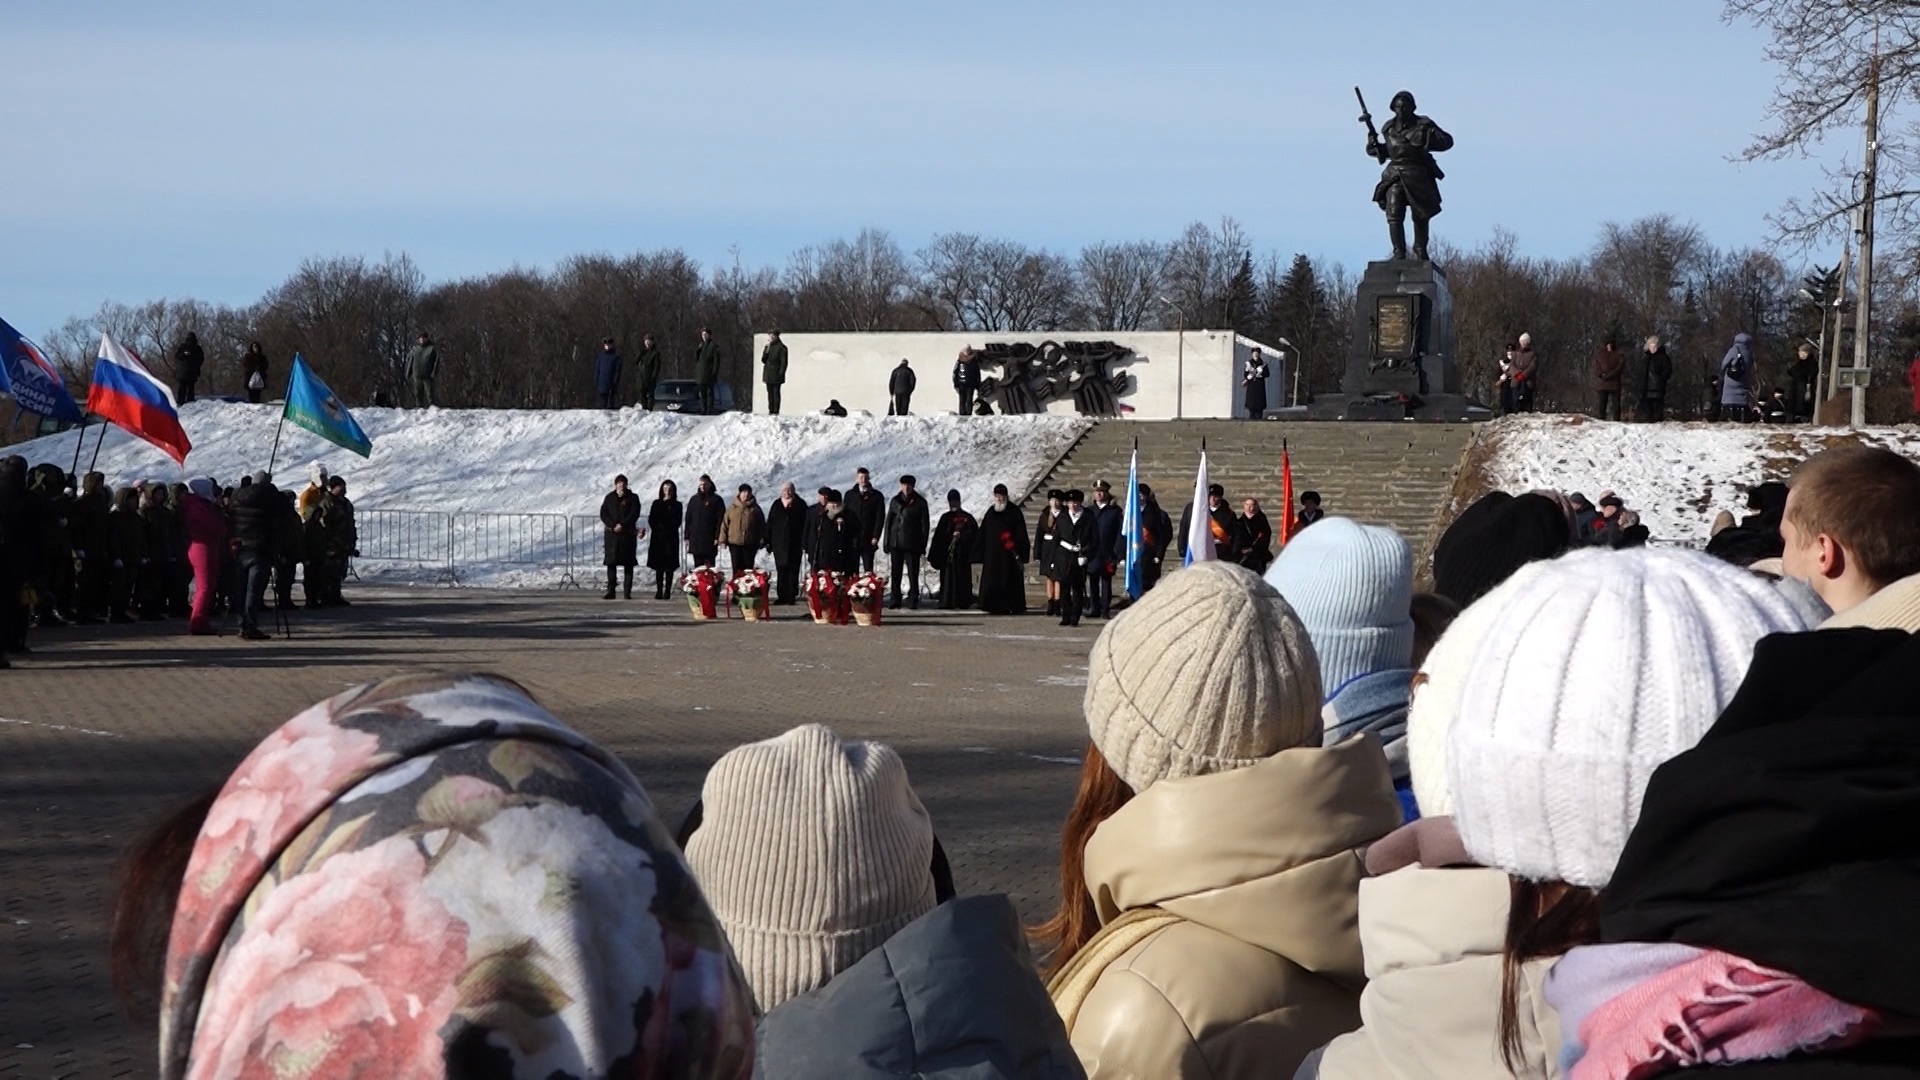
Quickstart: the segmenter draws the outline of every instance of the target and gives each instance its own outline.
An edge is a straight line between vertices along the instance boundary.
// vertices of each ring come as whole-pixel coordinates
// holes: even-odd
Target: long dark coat
[[[889,505],[885,521],[884,548],[887,552],[918,556],[924,555],[929,539],[929,511],[927,501],[916,491],[910,497],[904,493],[895,495]]]
[[[1026,610],[1024,566],[1032,554],[1026,521],[1020,508],[1010,504],[1004,509],[991,508],[981,515],[976,560],[982,566],[979,589],[979,608],[993,614],[1024,614]]]
[[[649,568],[663,573],[677,570],[680,565],[679,536],[683,518],[683,506],[677,499],[667,500],[656,499],[651,505],[648,515],[648,524],[650,532],[647,562]]]
[[[603,500],[599,516],[604,528],[604,566],[633,567],[637,562],[637,529],[641,511],[641,503],[636,493],[629,489],[623,494],[609,492]],[[620,531],[615,532],[615,525],[621,526]]]
[[[726,504],[717,493],[695,493],[687,500],[685,514],[685,539],[690,548],[702,550],[716,549],[726,510]]]
[[[822,514],[819,519],[819,530],[816,547],[816,569],[846,574],[858,573],[862,540],[857,522],[849,517],[843,510],[839,515]]]
[[[978,543],[979,523],[969,512],[956,509],[943,514],[933,528],[929,551],[929,563],[934,569],[944,570],[966,566],[979,560]]]
[[[1075,522],[1070,512],[1063,510],[1054,523],[1056,539],[1050,550],[1047,575],[1057,581],[1065,581],[1077,570],[1090,569],[1091,561],[1099,545],[1099,528],[1092,510],[1083,508],[1079,520]]]
[[[797,497],[790,506],[781,498],[774,499],[765,513],[766,523],[767,548],[773,555],[776,566],[797,566],[808,548],[808,506]]]
[[[846,491],[842,511],[854,519],[858,527],[858,534],[863,544],[862,551],[877,550],[883,532],[886,515],[887,500],[879,490],[869,486],[864,491],[856,486]]]

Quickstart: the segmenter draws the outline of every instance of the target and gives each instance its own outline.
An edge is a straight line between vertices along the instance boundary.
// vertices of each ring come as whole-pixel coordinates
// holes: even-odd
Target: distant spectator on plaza
[[[636,358],[636,377],[639,405],[644,410],[652,410],[655,400],[655,393],[660,376],[661,354],[651,333],[643,335],[641,349]]]
[[[189,331],[174,352],[174,372],[176,380],[176,398],[178,404],[183,405],[195,401],[197,383],[204,365],[204,352],[195,332]]]
[[[716,409],[716,389],[720,363],[719,348],[708,327],[703,326],[699,332],[699,342],[695,350],[694,371],[702,415],[712,415]]]
[[[268,359],[260,342],[253,340],[241,360],[242,376],[249,403],[257,404],[262,402],[267,383]]]
[[[906,416],[910,414],[911,398],[917,384],[916,374],[911,370],[908,359],[903,358],[889,377],[890,415]]]
[[[1249,356],[1243,377],[1244,403],[1250,420],[1261,420],[1267,408],[1267,384],[1269,376],[1269,368],[1260,349],[1254,348]]]
[[[1729,422],[1747,422],[1752,410],[1752,382],[1755,370],[1755,358],[1750,334],[1744,333],[1736,334],[1733,344],[1724,356],[1719,367],[1721,420]]]
[[[416,345],[409,352],[405,372],[411,386],[415,408],[426,408],[435,406],[434,385],[437,375],[438,359],[437,348],[427,333],[423,330],[418,336]]]
[[[622,360],[617,351],[612,336],[603,339],[595,364],[595,384],[599,409],[611,410],[618,407],[618,392],[622,369]]]
[[[1522,333],[1518,339],[1511,366],[1511,377],[1513,389],[1513,412],[1534,412],[1539,362],[1530,334]]]
[[[982,381],[981,367],[978,357],[970,347],[963,347],[957,358],[953,374],[953,384],[958,396],[958,415],[966,416],[974,414],[975,397]]]
[[[1642,422],[1656,423],[1665,420],[1665,401],[1673,370],[1671,358],[1664,348],[1658,336],[1650,336],[1645,340],[1638,415]]]
[[[764,347],[761,358],[763,384],[766,388],[768,415],[779,415],[781,407],[781,394],[788,370],[788,348],[781,339],[780,332],[777,328],[770,331],[768,344]]]
[[[1325,515],[1320,494],[1316,491],[1306,491],[1299,498],[1300,507],[1295,517],[1293,530],[1294,534],[1323,519]]]
[[[1813,355],[1813,346],[1803,342],[1797,349],[1796,359],[1789,368],[1790,398],[1790,416],[1793,421],[1809,420],[1813,418],[1816,404],[1814,400],[1820,365],[1819,358]]]
[[[1904,379],[1912,390],[1912,395],[1911,409],[1916,416],[1920,416],[1920,352],[1916,352],[1916,356],[1907,369]]]
[[[1616,342],[1610,338],[1604,342],[1594,362],[1594,388],[1596,396],[1596,414],[1599,419],[1617,421],[1621,419],[1621,392],[1627,357],[1617,348]]]

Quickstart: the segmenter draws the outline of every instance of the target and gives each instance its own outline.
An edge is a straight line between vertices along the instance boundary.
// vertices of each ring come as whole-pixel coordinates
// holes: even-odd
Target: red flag
[[[1280,543],[1283,548],[1290,540],[1293,534],[1294,514],[1293,507],[1294,499],[1293,478],[1290,460],[1290,454],[1284,439],[1283,441],[1282,470],[1282,486],[1283,504],[1280,523]]]

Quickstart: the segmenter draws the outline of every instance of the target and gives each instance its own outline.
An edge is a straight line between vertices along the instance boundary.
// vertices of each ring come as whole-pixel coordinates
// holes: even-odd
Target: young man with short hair
[[[1856,445],[1826,450],[1808,459],[1794,472],[1780,529],[1784,545],[1783,568],[1787,575],[1806,581],[1838,616],[1859,606],[1878,593],[1896,585],[1902,595],[1920,590],[1920,583],[1906,580],[1920,574],[1920,465],[1890,450]]]

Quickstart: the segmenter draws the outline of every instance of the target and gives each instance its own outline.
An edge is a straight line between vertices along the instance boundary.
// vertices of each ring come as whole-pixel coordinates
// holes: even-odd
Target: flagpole
[[[91,458],[88,473],[96,472],[97,462],[109,424],[103,422],[100,436],[96,443],[96,448]]]
[[[273,468],[277,458],[277,449],[280,444],[286,418],[287,404],[290,399],[295,369],[299,365],[300,357],[296,351],[295,362],[289,365],[288,383],[287,388],[283,393],[283,405],[282,412],[276,427],[276,435],[266,471],[270,481],[273,474]]]
[[[88,425],[84,414],[79,425],[73,464],[71,471],[77,478],[78,464],[84,444],[84,429]]]

